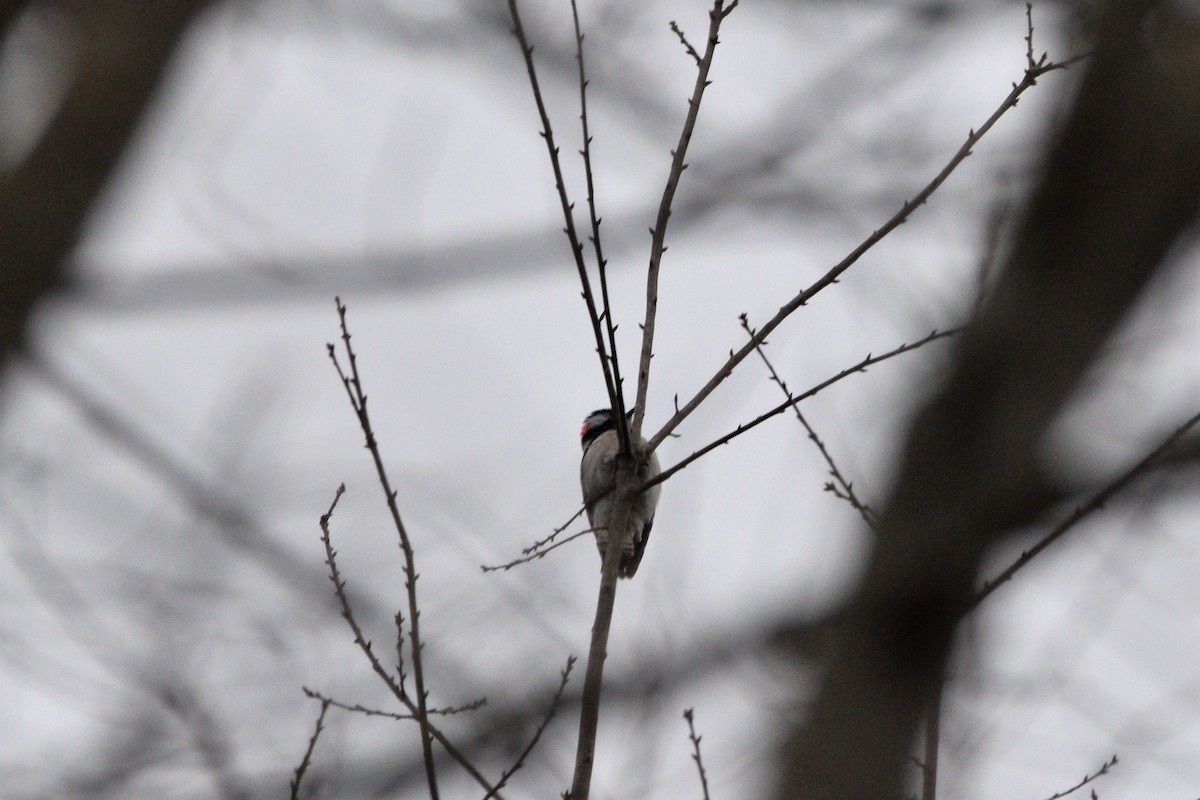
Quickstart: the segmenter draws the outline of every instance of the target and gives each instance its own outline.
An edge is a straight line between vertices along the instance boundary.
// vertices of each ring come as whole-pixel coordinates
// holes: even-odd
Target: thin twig
[[[405,629],[403,615],[401,611],[397,610],[393,617],[396,630],[396,668],[399,679],[399,683],[402,688],[405,688],[407,683],[407,676],[405,668],[405,660],[403,655],[405,635]]]
[[[917,349],[936,340],[952,336],[960,332],[962,328],[953,328],[943,331],[934,331],[922,339],[912,343],[903,344],[895,349],[879,356],[868,355],[865,359],[816,385],[801,394],[789,397],[786,401],[746,423],[739,425],[736,429],[701,448],[652,479],[647,481],[639,487],[639,492],[666,480],[715,448],[724,445],[769,419],[779,414],[849,376],[864,371],[869,367],[894,357]],[[752,338],[755,348],[764,341],[760,331]]]
[[[1111,768],[1118,764],[1118,758],[1116,753],[1112,758],[1104,763],[1095,773],[1085,775],[1081,781],[1068,789],[1055,793],[1045,800],[1059,800],[1086,786],[1102,776],[1107,775]],[[1093,790],[1093,797],[1096,795]]]
[[[975,609],[1000,586],[1011,579],[1022,568],[1066,532],[1088,516],[1101,508],[1117,494],[1163,459],[1180,439],[1200,423],[1200,413],[1197,413],[1174,431],[1161,443],[1130,469],[1105,486],[1087,501],[1079,506],[1032,547],[1025,551],[1011,564],[994,578],[986,582],[968,603],[964,613]]]
[[[1032,17],[1032,3],[1026,2],[1027,34],[1025,38],[1027,45],[1027,70],[1034,70],[1039,64],[1034,60],[1033,39],[1034,27]],[[1040,61],[1044,63],[1048,57],[1048,53],[1043,53]]]
[[[556,715],[558,710],[573,667],[577,660],[575,656],[569,656],[565,667],[560,674],[560,683],[552,699],[550,706],[527,745],[518,756],[512,766],[503,772],[494,790],[485,795],[483,800],[488,800],[495,796],[496,791],[504,787],[514,774],[523,767],[526,760],[538,743],[545,730]]]
[[[640,435],[646,405],[655,330],[659,276],[663,254],[666,250],[665,238],[673,201],[683,172],[687,167],[686,155],[697,120],[705,89],[711,82],[708,78],[722,21],[739,3],[735,0],[725,9],[724,0],[715,0],[709,15],[710,20],[705,54],[697,60],[697,74],[680,138],[672,155],[671,165],[663,192],[654,226],[651,230],[651,252],[647,275],[647,290],[638,373],[638,385],[631,431],[635,439]],[[656,440],[646,452],[647,456],[658,444]]]
[[[584,35],[581,28],[576,0],[571,0],[572,13],[576,43],[576,57],[578,65],[582,136],[581,154],[586,180],[588,209],[592,232],[590,237],[596,258],[601,295],[602,315],[605,325],[615,393],[609,395],[612,402],[621,451],[628,455],[632,455],[623,392],[623,380],[621,376],[615,332],[618,326],[614,323],[613,310],[609,297],[607,278],[607,261],[603,255],[600,233],[601,218],[597,212],[591,152],[592,137],[590,133],[587,108],[587,81],[583,51]]]
[[[364,653],[373,669],[397,699],[407,706],[411,703],[406,691],[386,668],[375,654],[371,642],[367,639],[352,610],[346,594],[346,583],[341,577],[336,561],[336,551],[332,546],[330,530],[330,520],[338,502],[345,491],[345,484],[340,484],[328,510],[320,519],[321,539],[324,546],[330,579],[334,586],[335,594],[341,607],[342,615],[351,629],[355,643]]]
[[[772,318],[768,320],[752,339],[735,352],[731,351],[727,360],[695,395],[677,410],[658,432],[649,438],[647,452],[653,451],[729,376],[736,367],[790,315],[820,292],[837,281],[842,274],[880,241],[907,220],[915,210],[925,203],[950,175],[971,153],[974,147],[1005,113],[1016,105],[1022,94],[1036,83],[1037,78],[1053,70],[1065,68],[1069,62],[1051,62],[1043,60],[1026,70],[1021,81],[1014,84],[1009,94],[979,128],[969,131],[965,141],[938,174],[909,200],[905,201],[896,213],[821,277],[782,306]],[[638,406],[642,407],[642,394],[640,384]]]
[[[689,738],[693,747],[693,753],[692,757],[697,766],[703,792],[703,800],[710,800],[709,790],[706,773],[702,760],[700,746],[700,742],[702,737],[697,735],[694,726],[694,709],[689,708],[682,712],[689,728]]]
[[[792,408],[798,420],[807,432],[809,438],[819,450],[829,468],[829,473],[835,481],[825,483],[825,489],[851,505],[859,514],[869,527],[874,528],[876,524],[876,517],[872,509],[860,500],[855,493],[851,482],[847,481],[826,446],[800,410],[798,405],[793,404]],[[789,400],[795,403],[795,399],[788,387],[766,355],[762,341],[756,349],[769,372],[771,380],[777,385]],[[744,329],[750,337],[754,337],[754,331],[749,324],[747,313],[738,316]]]
[[[484,573],[499,571],[507,571],[517,566],[543,558],[550,552],[569,543],[574,540],[586,535],[595,533],[595,529],[587,528],[549,546],[530,554],[500,565],[481,565],[481,569]]]
[[[350,627],[356,644],[364,653],[373,669],[392,693],[416,718],[421,712],[404,688],[383,665],[375,654],[371,643],[365,636],[351,608],[346,590],[346,583],[341,577],[336,562],[336,551],[331,547],[330,520],[340,498],[345,492],[345,484],[338,487],[329,509],[320,519],[321,537],[326,553],[326,563],[329,568],[329,574],[343,617]],[[442,732],[428,720],[428,712],[421,715],[432,737],[439,742],[451,757],[486,790],[491,791],[495,788],[459,749],[454,746]]]
[[[586,506],[581,506],[565,523],[555,529],[550,535],[543,539],[535,542],[528,547],[522,550],[522,555],[529,555],[551,543],[577,519],[581,517],[586,510]]]
[[[316,721],[313,733],[308,742],[306,750],[300,763],[295,771],[293,780],[291,782],[291,800],[299,800],[302,781],[311,763],[311,759],[318,739],[324,728],[324,720],[329,707],[332,703],[328,700],[323,699],[318,717]]]
[[[416,720],[415,714],[404,714],[367,707],[360,704],[349,704],[335,699],[308,687],[304,687],[303,691],[307,696],[345,711],[373,717],[384,717],[396,720]],[[446,708],[431,708],[427,710],[430,715],[448,716],[477,710],[487,704],[487,698],[483,697],[462,706]]]
[[[669,23],[670,29],[675,33],[685,48],[686,52],[690,55],[699,67],[703,63],[701,57],[688,40],[683,32],[674,20]]]
[[[584,248],[578,237],[573,214],[574,205],[568,197],[559,156],[559,148],[555,145],[552,128],[541,90],[532,56],[534,48],[529,43],[521,21],[516,0],[508,0],[508,8],[513,25],[512,32],[520,47],[542,126],[541,134],[546,143],[565,225],[564,230],[570,245],[582,288],[582,295],[586,305],[593,330],[597,353],[600,360],[611,407],[616,408],[623,407],[619,386],[615,381],[610,365],[610,355],[604,339],[604,334],[583,255]]]
[[[349,366],[349,376],[342,370],[334,345],[328,344],[328,352],[342,381],[365,438],[365,445],[371,455],[404,556],[405,585],[408,604],[409,633],[417,719],[420,729],[427,779],[431,800],[438,800],[437,777],[427,716],[427,692],[425,686],[419,622],[420,614],[416,586],[418,575],[415,566],[415,554],[398,508],[397,495],[387,474],[367,410],[367,396],[363,389],[346,321],[346,306],[337,298],[336,302],[342,339]]]

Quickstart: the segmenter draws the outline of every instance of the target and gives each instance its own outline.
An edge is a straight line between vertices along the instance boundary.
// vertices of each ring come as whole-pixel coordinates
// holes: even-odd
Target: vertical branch
[[[593,769],[600,704],[604,663],[607,655],[607,644],[615,601],[622,548],[618,537],[610,536],[603,558],[599,591],[581,699],[580,722],[575,767],[571,789],[567,796],[568,800],[588,800]],[[639,484],[632,459],[623,458],[618,462],[614,490],[614,512],[609,524],[610,531],[627,531],[630,511]]]
[[[532,57],[533,47],[528,42],[519,13],[516,0],[508,0],[508,8],[513,25],[512,32],[519,43],[542,126],[541,135],[546,143],[565,225],[564,231],[569,241],[582,289],[582,295],[586,305],[593,330],[597,354],[600,359],[611,408],[623,407],[619,386],[615,381],[600,319],[583,255],[583,245],[579,240],[573,216],[574,205],[568,197],[559,157],[559,149],[555,143],[551,124],[540,87]],[[606,305],[604,312],[611,325],[611,315]],[[582,73],[582,55],[580,51],[581,77]]]
[[[349,376],[344,373],[337,359],[333,345],[329,345],[329,351],[341,378],[364,435],[366,447],[371,454],[381,486],[384,491],[388,508],[398,535],[405,562],[404,569],[409,615],[409,637],[411,645],[412,671],[415,689],[416,718],[419,724],[427,779],[431,800],[438,800],[438,789],[428,714],[419,623],[419,611],[416,585],[418,574],[415,568],[415,558],[410,539],[398,509],[397,491],[393,489],[385,468],[369,418],[367,408],[367,396],[363,391],[356,360],[346,322],[346,307],[336,298],[342,338],[349,365]]]
[[[640,433],[646,405],[656,319],[659,276],[662,258],[666,250],[665,239],[671,208],[683,171],[687,168],[686,155],[695,126],[704,92],[710,82],[708,78],[722,21],[739,3],[735,0],[725,9],[723,0],[716,0],[709,13],[710,21],[705,52],[697,61],[697,75],[687,114],[678,144],[673,152],[671,165],[654,226],[651,230],[651,252],[647,276],[645,317],[642,327],[643,334],[639,363],[638,384],[632,428],[635,439]],[[672,26],[695,59],[695,51],[686,41],[676,27]]]
[[[691,708],[684,710],[683,715],[687,723],[689,731],[689,738],[693,748],[693,753],[692,757],[697,766],[703,794],[703,800],[710,800],[706,771],[704,767],[701,754],[700,743],[702,737],[696,734],[694,723],[694,709]]]
[[[597,212],[595,197],[594,176],[591,159],[591,138],[587,109],[587,82],[583,51],[584,34],[581,29],[576,0],[571,0],[571,5],[576,43],[576,58],[578,63],[582,137],[582,147],[581,152],[586,180],[588,209],[592,232],[590,236],[596,258],[607,341],[615,392],[610,393],[611,407],[614,411],[621,452],[628,455],[632,453],[623,392],[623,380],[621,376],[615,332],[617,327],[613,319],[613,310],[609,299],[607,279],[607,262],[603,255],[600,233],[601,219]]]

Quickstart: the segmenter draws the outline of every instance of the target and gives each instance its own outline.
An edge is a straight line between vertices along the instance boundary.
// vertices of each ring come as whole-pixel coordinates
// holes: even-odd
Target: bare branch
[[[692,95],[688,102],[688,110],[677,146],[673,152],[671,165],[654,226],[651,230],[651,252],[647,276],[647,294],[639,366],[637,395],[631,430],[635,441],[640,434],[645,413],[655,329],[659,275],[663,255],[666,251],[665,238],[673,201],[683,172],[687,168],[686,155],[697,120],[704,92],[711,82],[707,79],[714,55],[721,23],[736,4],[736,0],[726,10],[723,0],[715,0],[709,14],[710,20],[705,53],[697,62],[697,74]],[[652,442],[646,451],[648,455],[658,444],[661,440]]]
[[[876,520],[874,512],[865,504],[860,501],[854,491],[852,483],[846,480],[826,446],[800,410],[795,398],[766,355],[762,342],[756,349],[769,372],[771,380],[778,385],[786,397],[793,403],[792,408],[798,420],[807,432],[809,438],[819,450],[829,468],[829,473],[835,481],[825,483],[825,489],[851,505],[859,514],[869,527],[875,528]],[[739,318],[748,335],[753,339],[754,331],[749,324],[747,314],[743,313]]]
[[[607,655],[607,645],[614,606],[623,544],[620,537],[610,535],[602,561],[601,577],[580,705],[580,719],[575,766],[568,800],[588,800],[595,755],[596,734],[598,729],[604,663]],[[614,486],[613,512],[609,524],[609,531],[627,531],[634,496],[639,490],[635,464],[632,459],[619,459],[617,467]]]
[[[819,279],[783,305],[773,317],[767,321],[754,337],[736,352],[731,352],[727,360],[698,392],[677,411],[649,441],[647,451],[653,451],[731,374],[734,369],[790,315],[824,289],[836,282],[837,278],[881,240],[907,220],[915,210],[925,203],[959,165],[971,154],[974,147],[1005,113],[1016,105],[1022,94],[1036,83],[1036,79],[1047,72],[1065,67],[1066,63],[1048,62],[1026,70],[1021,82],[1013,85],[1013,89],[988,118],[977,130],[971,130],[963,144],[938,174],[899,209],[894,215]],[[641,384],[639,385],[639,408],[642,404]],[[648,360],[645,347],[642,359]]]
[[[683,712],[683,716],[687,722],[689,733],[689,738],[693,747],[693,753],[692,757],[696,764],[703,792],[703,800],[710,800],[710,797],[706,773],[702,760],[700,746],[700,742],[702,737],[697,735],[694,726],[694,709],[688,708]]]
[[[375,654],[371,643],[366,637],[353,612],[346,594],[346,583],[341,577],[336,561],[336,551],[332,546],[330,530],[330,521],[337,504],[345,491],[345,485],[341,484],[337,489],[333,500],[327,512],[321,516],[319,523],[322,534],[321,538],[326,554],[326,563],[329,569],[329,577],[334,586],[335,594],[342,610],[342,615],[351,629],[355,643],[364,653],[373,669],[397,699],[407,706],[411,702],[405,690],[385,667]]]
[[[983,586],[972,598],[966,608],[967,612],[975,609],[1000,586],[1010,580],[1022,568],[1070,529],[1094,512],[1103,508],[1108,501],[1171,454],[1176,445],[1200,422],[1199,412],[1181,425],[1134,466],[1101,489],[1087,501],[1080,505],[1033,546],[1023,552],[1016,560],[990,581],[985,582]]]
[[[404,569],[409,615],[409,636],[412,651],[411,660],[416,697],[415,702],[426,766],[426,775],[432,800],[438,800],[437,777],[427,716],[427,692],[425,688],[416,583],[418,576],[415,566],[415,557],[411,542],[398,508],[397,495],[387,474],[367,410],[367,396],[363,389],[346,321],[346,307],[336,298],[341,335],[349,366],[349,377],[343,372],[333,345],[328,345],[328,352],[342,381],[365,438],[365,445],[372,457],[380,484],[385,494],[387,506],[398,535],[405,562]],[[322,518],[322,529],[328,544],[328,515]],[[401,687],[402,701],[407,697]],[[331,548],[327,545],[327,553],[332,554]],[[331,572],[334,564],[330,555]],[[339,497],[344,487],[339,489]]]
[[[494,790],[485,795],[484,800],[494,797],[499,789],[503,788],[515,773],[524,766],[525,761],[536,746],[545,730],[553,719],[558,710],[573,667],[577,660],[575,656],[570,656],[561,674],[559,686],[553,697],[549,708],[527,745],[518,756],[512,766],[503,772]]]
[[[375,672],[393,694],[429,732],[430,736],[438,741],[452,758],[487,791],[495,789],[463,753],[456,747],[428,720],[429,712],[413,701],[404,688],[383,665],[375,654],[371,643],[365,636],[352,610],[346,591],[346,583],[341,577],[336,564],[336,551],[331,547],[330,520],[340,498],[345,492],[345,484],[338,487],[329,509],[320,519],[321,537],[326,553],[326,563],[329,568],[329,576],[344,618],[354,634],[354,641],[364,653]]]
[[[594,534],[595,530],[591,528],[587,528],[549,546],[534,552],[527,550],[530,554],[504,564],[492,566],[480,565],[483,572],[507,571],[517,566],[543,558],[550,552],[572,541],[588,534]]]
[[[901,354],[915,350],[931,342],[960,333],[961,328],[953,328],[945,331],[934,331],[922,339],[910,344],[906,343],[880,356],[869,355],[857,364],[844,370],[798,395],[792,396],[784,402],[747,423],[739,425],[736,429],[701,448],[639,487],[640,491],[662,482],[712,450],[729,442],[769,419],[781,413],[847,377],[856,373],[863,372],[869,367]],[[751,339],[756,341],[755,348],[764,341],[760,332]]]
[[[613,389],[610,393],[611,407],[614,411],[617,430],[622,453],[632,454],[623,393],[623,380],[621,376],[615,332],[614,313],[609,299],[607,279],[607,262],[604,257],[600,234],[601,219],[596,208],[594,177],[591,158],[591,140],[587,109],[587,82],[583,51],[584,35],[581,30],[576,0],[572,0],[571,4],[576,44],[576,57],[578,64],[582,136],[582,157],[586,181],[588,208],[592,232],[590,238],[595,252],[601,295],[602,315],[605,325],[612,372],[611,378]]]
[[[1095,773],[1086,774],[1080,782],[1069,788],[1051,795],[1047,800],[1059,800],[1086,786],[1102,776],[1107,775],[1111,768],[1118,764],[1118,758],[1116,753],[1112,758],[1104,763]],[[1093,791],[1093,797],[1095,797],[1094,789]]]
[[[482,572],[491,572],[501,570],[505,571],[523,563],[527,563],[540,558],[550,551],[584,534],[594,532],[591,528],[572,535],[561,542],[549,547],[573,522],[584,514],[586,507],[582,505],[567,521],[558,527],[548,536],[522,549],[522,555],[527,557],[519,558],[502,565],[493,566],[481,565]]]
[[[291,800],[299,800],[302,781],[310,765],[312,756],[318,739],[323,729],[323,725],[326,714],[332,702],[322,698],[320,711],[316,721],[313,733],[308,742],[306,750],[300,763],[296,769],[290,785],[291,789]]]
[[[687,39],[685,35],[674,20],[669,23],[670,29],[675,33],[685,48],[686,52],[693,58],[698,67],[702,66],[702,58]]]
[[[577,519],[583,515],[587,506],[581,506],[566,522],[557,528],[547,537],[534,543],[528,547],[523,549],[522,553],[526,555],[530,554],[550,543]]]
[[[416,716],[412,714],[403,714],[366,707],[359,704],[350,704],[342,702],[304,686],[303,691],[309,697],[348,712],[357,713],[365,716],[384,717],[396,720],[416,720]],[[428,708],[428,714],[447,716],[478,710],[488,703],[485,697],[460,706],[441,709],[437,708]]]
[[[519,43],[542,126],[541,134],[546,143],[565,224],[564,231],[568,239],[579,276],[583,296],[592,326],[595,342],[612,408],[623,407],[619,386],[615,381],[600,319],[583,255],[583,246],[579,240],[573,216],[574,205],[568,197],[559,157],[559,148],[555,145],[552,128],[541,90],[532,56],[534,48],[528,42],[519,13],[516,0],[508,0],[508,9],[513,25],[512,32]],[[579,53],[581,81],[583,81],[582,49]]]

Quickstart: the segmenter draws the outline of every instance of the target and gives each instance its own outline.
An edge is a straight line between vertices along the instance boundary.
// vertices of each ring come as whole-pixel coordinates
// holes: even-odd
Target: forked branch
[[[427,693],[425,685],[419,622],[420,614],[416,587],[418,575],[415,566],[415,556],[408,533],[400,514],[397,497],[385,468],[367,410],[367,396],[363,389],[346,320],[346,308],[338,298],[336,302],[342,341],[350,372],[344,371],[337,357],[337,350],[332,343],[327,346],[328,353],[341,379],[349,400],[359,421],[365,440],[365,445],[371,455],[404,556],[404,573],[409,616],[409,635],[412,653],[411,658],[415,692],[416,717],[420,728],[427,780],[432,800],[438,799],[437,780],[427,713]],[[323,531],[328,542],[327,516],[324,520]],[[332,554],[327,544],[331,569],[333,565]],[[339,495],[345,488],[340,486]]]
[[[580,24],[576,0],[571,0],[579,78],[580,114],[582,133],[582,147],[580,153],[583,162],[587,191],[588,212],[592,231],[590,237],[594,250],[600,287],[602,307],[614,388],[610,393],[611,406],[613,410],[622,453],[632,455],[631,442],[623,392],[623,385],[615,335],[617,327],[609,298],[607,278],[607,261],[604,257],[600,233],[601,219],[597,210],[591,152],[592,138],[589,125],[587,103],[587,81],[583,48],[584,36]]]
[[[825,444],[800,410],[795,397],[766,354],[764,346],[767,342],[762,342],[756,347],[757,352],[770,374],[770,378],[793,404],[792,409],[797,419],[805,429],[809,438],[815,445],[826,462],[832,481],[826,483],[825,489],[846,502],[854,508],[869,527],[874,528],[877,521],[875,512],[858,498],[851,482],[847,480]],[[743,313],[739,318],[745,331],[752,339],[755,333],[749,323],[747,314]]]
[[[438,798],[437,779],[431,743],[437,740],[450,756],[487,791],[494,792],[495,788],[470,761],[429,719],[428,694],[425,683],[416,586],[417,575],[413,548],[399,511],[396,493],[387,474],[368,413],[367,396],[362,386],[346,320],[346,307],[336,299],[341,334],[349,369],[343,369],[334,344],[327,345],[328,352],[358,419],[392,518],[404,556],[404,567],[408,612],[408,635],[412,652],[411,659],[415,698],[407,691],[401,647],[405,631],[397,613],[399,633],[397,646],[399,681],[381,662],[354,615],[336,561],[336,553],[331,542],[330,521],[339,499],[345,491],[344,484],[339,487],[328,510],[319,520],[329,573],[344,618],[354,634],[355,642],[364,653],[375,672],[401,704],[407,708],[419,725],[422,742],[422,754],[431,798]]]
[[[904,344],[879,356],[869,355],[861,361],[797,395],[793,395],[783,402],[747,423],[742,424],[727,434],[702,447],[642,485],[639,492],[666,480],[715,448],[724,445],[768,420],[851,375],[865,371],[869,367],[894,357],[920,348],[927,344],[960,333],[961,327],[943,331],[935,331],[918,341]],[[752,341],[758,340],[756,347],[764,341],[760,332],[752,336]]]
[[[597,354],[600,360],[611,408],[623,408],[624,404],[612,367],[615,363],[615,352],[610,354],[601,320],[602,312],[598,310],[584,258],[584,248],[579,239],[573,215],[574,204],[569,198],[559,157],[559,149],[555,142],[551,123],[541,90],[533,58],[533,46],[529,43],[519,13],[517,0],[508,0],[507,4],[513,25],[512,32],[520,47],[542,127],[541,135],[546,144],[565,225],[564,230],[569,242],[580,281],[582,293],[588,312],[593,331]],[[589,199],[592,195],[590,175],[590,147],[585,119],[585,137],[586,161],[589,177]],[[586,80],[583,72],[582,49],[579,53],[581,86],[586,89]],[[605,300],[603,315],[611,326],[611,312]],[[593,213],[596,233],[595,238],[598,245],[599,218]],[[577,34],[580,48],[583,34]],[[582,115],[586,117],[586,104]]]
[[[1065,68],[1069,62],[1052,62],[1043,59],[1027,67],[1021,82],[1015,84],[1008,95],[978,129],[971,130],[962,145],[937,175],[909,200],[905,201],[895,214],[816,281],[796,295],[779,309],[746,344],[736,351],[731,351],[728,358],[701,389],[676,412],[659,431],[649,438],[649,450],[654,450],[723,382],[744,359],[795,311],[837,280],[840,276],[880,241],[907,220],[915,210],[925,203],[959,165],[971,154],[974,147],[1006,112],[1017,105],[1019,99],[1043,75],[1051,71]],[[648,362],[647,350],[643,346],[643,365]],[[639,408],[642,402],[643,394],[639,383]]]
[[[642,342],[639,361],[638,385],[632,429],[635,439],[641,431],[646,405],[655,332],[659,277],[663,254],[666,250],[665,239],[672,206],[683,171],[687,168],[686,156],[696,124],[705,90],[712,83],[708,79],[722,22],[738,4],[738,0],[734,0],[726,8],[724,0],[715,0],[709,15],[709,26],[705,51],[697,60],[697,74],[680,138],[672,155],[672,161],[651,235],[651,251],[647,275],[645,316],[642,328]],[[695,59],[695,52],[677,26],[672,23],[672,27]],[[651,443],[650,451],[658,445],[659,440]]]

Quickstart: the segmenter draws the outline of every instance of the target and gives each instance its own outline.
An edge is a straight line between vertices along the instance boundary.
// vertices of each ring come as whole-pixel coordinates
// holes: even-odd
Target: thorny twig
[[[363,389],[346,321],[346,308],[337,297],[336,302],[343,345],[348,362],[349,374],[344,371],[338,359],[335,346],[331,343],[327,345],[328,354],[340,377],[365,438],[365,445],[371,455],[404,556],[405,585],[408,604],[409,633],[417,720],[420,728],[427,780],[432,800],[438,800],[437,777],[427,716],[427,692],[425,686],[419,622],[420,615],[416,587],[418,576],[415,566],[415,556],[408,533],[399,511],[397,495],[387,474],[367,410],[367,396]],[[327,532],[327,524],[322,528]]]
[[[338,501],[345,491],[343,483],[338,488],[330,508],[320,519],[322,542],[326,551],[326,561],[343,617],[351,628],[355,642],[364,653],[373,669],[397,699],[416,716],[418,709],[403,687],[383,665],[374,652],[371,643],[365,636],[350,606],[345,584],[336,565],[336,552],[332,547],[329,523]],[[491,791],[494,787],[471,762],[438,728],[428,721],[426,712],[426,723],[433,738],[437,740],[452,758],[486,790]]]
[[[550,535],[543,539],[537,541],[528,547],[522,550],[522,555],[529,555],[551,543],[577,519],[581,517],[586,510],[586,506],[581,506],[565,523],[555,529]]]
[[[594,529],[587,528],[551,545],[530,554],[500,565],[480,565],[483,572],[507,571],[517,566],[543,558],[550,552],[580,537],[594,533]]]
[[[299,800],[302,781],[311,763],[311,759],[318,739],[324,728],[324,720],[332,701],[322,699],[320,712],[316,721],[313,733],[309,740],[303,757],[295,772],[290,785],[291,791],[291,800]]]
[[[552,128],[541,90],[532,56],[534,47],[528,42],[517,6],[517,0],[508,0],[508,9],[513,25],[512,32],[521,49],[535,102],[542,125],[541,134],[546,143],[565,225],[564,230],[570,245],[582,288],[582,295],[586,305],[593,330],[597,354],[600,360],[611,407],[619,408],[624,406],[620,393],[620,387],[615,380],[601,322],[601,313],[597,308],[584,258],[584,248],[579,239],[573,216],[574,205],[567,194],[558,148],[554,141]],[[602,314],[611,321],[611,311],[606,305]],[[582,51],[579,51],[581,79],[583,81]],[[615,365],[615,352],[611,357]],[[600,221],[596,218],[597,230]],[[590,152],[587,158],[590,165]]]
[[[520,564],[529,562],[540,558],[550,551],[586,533],[593,532],[591,528],[572,535],[558,544],[552,544],[574,521],[582,516],[586,510],[586,506],[581,506],[567,521],[555,529],[546,537],[522,549],[522,557],[501,565],[493,566],[481,565],[482,571],[487,572],[502,570],[506,571]]]
[[[686,51],[693,59],[699,67],[702,62],[701,57],[688,40],[683,32],[675,21],[671,21],[669,24],[670,29],[676,34]]]
[[[416,716],[410,713],[404,714],[366,707],[360,704],[350,704],[342,702],[310,688],[304,686],[303,690],[306,696],[345,711],[373,717],[384,717],[396,720],[415,720]],[[487,704],[487,698],[481,698],[458,707],[442,708],[430,708],[427,713],[431,715],[449,716],[477,710]]]
[[[909,200],[905,201],[896,213],[821,277],[782,306],[762,327],[752,339],[736,351],[731,351],[728,358],[701,389],[677,411],[648,442],[648,451],[653,451],[729,376],[736,367],[790,315],[820,292],[837,281],[840,276],[880,241],[907,220],[915,210],[925,203],[950,175],[971,153],[974,147],[1005,113],[1016,105],[1022,94],[1036,83],[1037,79],[1048,72],[1066,67],[1070,62],[1052,62],[1044,59],[1027,68],[1021,81],[1013,84],[1013,89],[979,128],[970,130],[965,141],[938,174]],[[642,395],[639,387],[639,408]]]
[[[404,685],[403,663],[398,665],[401,681],[396,680],[377,657],[353,614],[346,591],[346,583],[341,578],[336,563],[336,553],[332,546],[329,522],[338,501],[346,489],[340,484],[328,511],[319,519],[330,575],[343,616],[353,632],[356,644],[362,649],[373,669],[397,699],[414,715],[421,729],[423,757],[432,797],[436,800],[436,773],[433,765],[432,740],[438,741],[451,757],[485,789],[491,791],[494,787],[471,762],[429,719],[422,667],[416,588],[417,576],[412,548],[397,505],[397,494],[392,488],[386,473],[367,411],[367,397],[362,388],[346,322],[346,307],[337,299],[341,332],[350,368],[349,375],[344,371],[337,357],[334,345],[327,345],[327,349],[359,420],[393,519],[405,557],[405,571],[410,623],[409,629],[413,652],[413,676],[417,696],[415,700],[408,693]],[[400,656],[401,642],[397,641],[397,651]]]
[[[527,745],[518,756],[512,766],[503,772],[494,789],[484,796],[483,800],[489,800],[499,789],[503,788],[515,773],[524,766],[526,760],[557,713],[573,667],[577,660],[575,656],[569,656],[565,667],[560,674],[560,683],[552,699],[550,706]]]
[[[1118,758],[1116,753],[1114,756],[1103,764],[1095,773],[1086,774],[1080,782],[1069,788],[1051,795],[1047,800],[1059,800],[1086,786],[1102,776],[1107,775],[1111,768],[1118,764]],[[1096,798],[1094,789],[1091,797]]]
[[[809,438],[819,450],[829,468],[829,473],[834,480],[825,484],[825,489],[851,505],[859,514],[867,525],[874,529],[876,522],[875,512],[858,498],[854,491],[852,483],[846,480],[826,446],[800,410],[786,383],[778,373],[766,355],[763,347],[765,340],[756,349],[769,372],[771,380],[776,383],[787,398],[793,402],[792,408],[798,420],[806,430]],[[749,323],[747,313],[738,316],[744,329],[751,338],[755,335]]]
[[[731,441],[769,419],[779,414],[849,376],[861,372],[874,365],[891,358],[917,349],[931,342],[960,333],[961,328],[953,328],[945,331],[934,331],[927,336],[911,344],[907,343],[879,356],[869,355],[858,363],[842,371],[798,395],[794,395],[779,405],[764,413],[747,423],[739,425],[736,429],[699,449],[639,487],[639,491],[643,491],[651,486],[663,482],[710,451]],[[756,346],[764,341],[760,332],[753,337]]]
[[[700,746],[700,742],[702,737],[697,735],[694,726],[694,709],[688,708],[683,712],[683,716],[687,722],[689,733],[689,738],[693,747],[693,753],[692,758],[696,764],[703,792],[703,800],[710,800],[709,790],[706,772],[702,760]]]
[[[615,390],[610,396],[622,453],[632,455],[623,392],[623,380],[621,376],[615,333],[618,326],[614,323],[612,306],[609,299],[607,277],[607,261],[603,255],[600,233],[601,218],[597,212],[591,152],[592,137],[590,133],[587,108],[587,82],[583,51],[584,35],[581,30],[576,0],[571,0],[572,15],[576,42],[576,58],[578,63],[582,146],[580,153],[583,162],[587,191],[588,212],[592,231],[590,237],[596,258],[604,320],[607,337],[609,357],[611,361],[612,379]]]
[[[1197,413],[1175,430],[1161,443],[1130,469],[1105,486],[1088,500],[1075,508],[1068,516],[1028,550],[1023,551],[1017,559],[994,578],[986,582],[968,603],[964,613],[975,609],[1000,586],[1011,579],[1016,573],[1067,531],[1086,517],[1100,509],[1117,494],[1163,459],[1186,434],[1200,423],[1200,413]]]
[[[659,276],[663,254],[666,250],[665,238],[672,205],[683,171],[687,168],[686,155],[694,131],[705,89],[712,83],[708,79],[722,22],[738,6],[738,0],[734,0],[726,7],[723,0],[715,0],[709,15],[709,26],[705,52],[697,61],[697,74],[692,95],[688,102],[688,110],[678,143],[672,153],[672,160],[654,226],[651,230],[651,251],[647,274],[647,293],[638,371],[638,385],[631,431],[635,437],[640,434],[646,406],[655,331]],[[649,446],[648,453],[661,442],[660,438]]]

